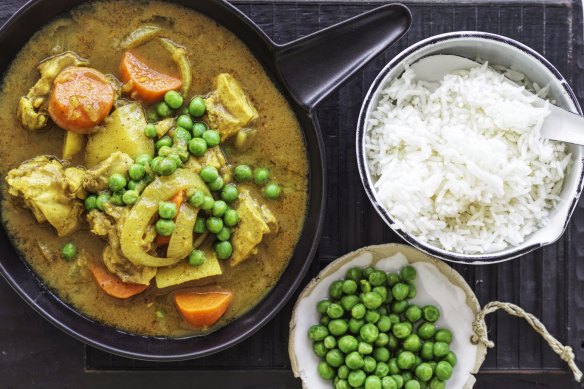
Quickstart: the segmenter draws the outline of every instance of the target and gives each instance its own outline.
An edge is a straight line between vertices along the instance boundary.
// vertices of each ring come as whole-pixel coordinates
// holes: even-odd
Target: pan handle
[[[297,103],[309,110],[313,109],[328,95],[340,86],[371,60],[402,37],[408,30],[411,24],[411,12],[402,4],[387,4],[292,42],[282,45],[277,45],[274,52],[276,66],[284,83]]]

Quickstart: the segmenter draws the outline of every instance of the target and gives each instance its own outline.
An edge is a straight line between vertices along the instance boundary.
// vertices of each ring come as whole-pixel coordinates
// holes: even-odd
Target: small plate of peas
[[[305,388],[424,389],[471,388],[475,381],[473,374],[478,371],[486,355],[486,346],[471,343],[472,325],[481,307],[472,290],[461,276],[446,264],[408,246],[395,244],[367,247],[345,255],[327,266],[301,293],[294,309],[290,326],[289,354],[295,376],[300,377]]]

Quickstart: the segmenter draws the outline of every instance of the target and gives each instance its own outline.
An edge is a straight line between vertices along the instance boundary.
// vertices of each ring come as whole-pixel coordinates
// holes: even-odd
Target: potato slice
[[[159,268],[155,279],[158,288],[162,288],[208,277],[223,274],[217,258],[213,250],[208,248],[204,250],[206,259],[202,265],[198,266],[191,266],[188,262],[184,261],[173,266]]]

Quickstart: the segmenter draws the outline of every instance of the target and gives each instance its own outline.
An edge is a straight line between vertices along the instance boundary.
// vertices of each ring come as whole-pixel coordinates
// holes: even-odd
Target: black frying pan
[[[308,211],[302,233],[291,260],[277,284],[268,295],[249,312],[230,324],[207,336],[176,339],[147,337],[128,334],[89,319],[63,302],[44,286],[12,246],[4,230],[0,230],[0,272],[22,298],[49,321],[76,338],[93,346],[119,355],[146,360],[178,360],[203,356],[223,350],[247,338],[269,321],[283,306],[301,282],[313,259],[321,232],[326,200],[325,157],[323,142],[315,111],[321,101],[377,55],[405,34],[411,23],[411,16],[407,8],[401,5],[386,5],[285,45],[276,45],[246,16],[226,2],[214,0],[176,0],[175,2],[203,13],[229,29],[243,41],[260,61],[291,105],[303,129],[310,166]],[[80,4],[84,0],[32,0],[16,13],[0,30],[0,73],[4,73],[11,60],[34,32],[56,16]]]

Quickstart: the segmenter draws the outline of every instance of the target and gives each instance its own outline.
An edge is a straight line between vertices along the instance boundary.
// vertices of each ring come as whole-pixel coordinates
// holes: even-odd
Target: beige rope
[[[474,334],[470,337],[473,344],[483,343],[488,348],[494,348],[494,343],[488,339],[488,333],[485,321],[485,316],[500,309],[505,310],[508,314],[525,319],[535,331],[543,337],[554,351],[566,362],[572,371],[576,381],[580,382],[582,377],[582,373],[577,366],[575,362],[575,356],[571,347],[563,345],[549,333],[545,327],[536,317],[513,304],[496,301],[486,304],[478,314],[472,326]]]

